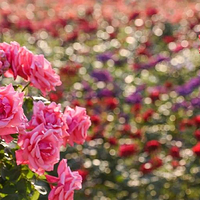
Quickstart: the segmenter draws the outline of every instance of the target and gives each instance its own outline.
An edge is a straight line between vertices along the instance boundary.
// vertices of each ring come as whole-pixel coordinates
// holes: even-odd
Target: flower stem
[[[23,93],[25,89],[29,86],[31,82],[28,82],[24,87],[22,90]]]

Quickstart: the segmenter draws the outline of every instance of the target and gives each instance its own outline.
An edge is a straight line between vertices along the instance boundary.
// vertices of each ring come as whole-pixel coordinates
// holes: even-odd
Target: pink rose
[[[58,135],[56,136],[60,139],[61,143],[61,144],[65,145],[67,144],[63,144],[63,141],[64,137],[66,141],[66,137],[67,139],[69,135],[67,131],[68,129],[68,127],[66,123],[66,120],[62,112],[61,111],[61,105],[54,102],[48,105],[46,105],[41,101],[37,101],[39,102],[34,102],[33,113],[33,115],[30,121],[27,126],[28,129],[32,129],[36,127],[41,124],[43,124],[46,129],[52,129],[57,130]]]
[[[61,85],[60,77],[55,72],[52,68],[51,64],[45,59],[43,55],[35,55],[34,58],[34,63],[35,64],[31,65],[31,71],[30,80],[32,85],[42,91],[43,95],[46,95],[46,92],[53,90],[55,91],[55,86],[57,86]]]
[[[64,114],[66,118],[67,124],[69,128],[68,131],[70,135],[68,142],[72,147],[74,142],[78,144],[83,144],[87,136],[87,131],[91,124],[90,118],[86,113],[86,109],[81,107],[76,106],[75,110],[69,107],[66,107]]]
[[[68,166],[67,165],[67,161],[68,160],[64,159],[59,163],[58,170],[58,177],[59,178],[48,175],[46,175],[46,177],[48,182],[51,183],[58,184],[55,186],[51,186],[52,189],[50,193],[49,192],[48,200],[73,200],[74,194],[74,190],[78,190],[82,188],[81,182],[82,184],[82,178],[77,171],[72,172]]]
[[[18,142],[19,147],[20,145],[20,149],[16,151],[16,155],[17,165],[22,164],[28,164],[29,168],[36,173],[40,175],[41,175],[46,171],[52,171],[54,167],[54,163],[55,164],[59,161],[60,157],[60,146],[58,138],[54,135],[56,135],[58,131],[54,129],[48,129],[50,130],[45,129],[44,125],[42,124],[41,124],[31,131],[24,134],[19,135]]]
[[[0,49],[3,49],[6,54],[8,61],[10,64],[10,69],[4,74],[8,77],[14,77],[14,79],[16,79],[18,75],[24,78],[25,80],[30,81],[30,67],[33,62],[34,54],[24,47],[20,47],[20,45],[16,42],[11,42],[11,44],[6,43],[4,42],[5,43],[0,43]]]
[[[0,134],[1,138],[5,139],[6,143],[12,141],[12,136],[11,138],[10,134],[20,133],[19,132],[24,130],[25,128],[26,117],[25,117],[22,106],[23,102],[24,93],[20,93],[14,90],[12,84],[8,84],[10,85],[4,87],[0,87]]]
[[[52,68],[51,64],[45,59],[43,55],[35,55],[25,47],[20,47],[20,45],[16,42],[11,42],[11,44],[6,43],[4,42],[5,43],[0,43],[0,50],[3,50],[5,53],[8,61],[10,65],[10,69],[4,74],[8,77],[14,77],[15,80],[18,75],[19,75],[27,81],[30,81],[32,86],[33,86],[39,89],[45,96],[47,91],[48,92],[52,90],[55,90],[55,87],[61,85],[60,77],[58,76]]]

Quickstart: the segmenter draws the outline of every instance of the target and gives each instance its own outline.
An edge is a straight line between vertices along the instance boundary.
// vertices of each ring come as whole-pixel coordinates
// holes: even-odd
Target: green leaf
[[[27,178],[30,179],[35,175],[32,171],[29,170],[29,171],[26,175]]]
[[[28,97],[26,97],[25,99],[24,97],[24,101],[23,106],[24,112],[27,117],[28,114],[28,118],[30,114],[31,116],[31,112],[33,107],[33,99]]]
[[[19,196],[16,194],[12,194],[8,195],[5,197],[1,199],[3,200],[19,200]]]
[[[31,198],[31,200],[37,200],[39,198],[40,194],[37,190],[36,190]]]
[[[0,193],[9,194],[14,194],[15,193],[17,189],[14,185],[6,184],[0,191]]]
[[[19,193],[26,193],[26,180],[25,179],[21,179],[17,182],[16,187]]]

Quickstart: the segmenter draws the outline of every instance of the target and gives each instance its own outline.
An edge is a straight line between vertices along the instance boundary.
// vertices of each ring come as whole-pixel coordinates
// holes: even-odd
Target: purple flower
[[[114,92],[113,91],[106,88],[104,89],[102,89],[98,91],[98,95],[96,96],[101,97],[113,97],[114,96]]]
[[[198,98],[193,98],[191,101],[192,106],[194,107],[198,107],[199,109],[200,105],[200,98],[196,97]]]
[[[178,87],[177,90],[176,90],[179,95],[185,96],[193,92],[195,88],[199,87],[200,85],[200,77],[198,76],[196,77],[195,77],[191,79],[183,85]]]
[[[92,77],[97,81],[109,82],[113,80],[113,79],[110,73],[105,69],[96,69],[91,73],[91,77]]]
[[[116,66],[121,66],[126,63],[127,63],[127,58],[123,58],[125,59],[114,59],[114,62]]]
[[[145,90],[146,86],[144,83],[143,85],[139,85],[136,89],[136,92],[140,92]]]
[[[92,91],[92,89],[88,82],[84,81],[82,82],[83,90],[89,92],[87,91]]]
[[[163,61],[169,60],[169,57],[164,56],[162,55],[158,55],[155,60],[155,64],[156,64]]]
[[[141,93],[140,95],[138,92],[135,92],[133,93],[127,97],[126,97],[125,101],[130,104],[132,104],[141,103],[142,99]]]
[[[180,103],[176,103],[172,106],[172,110],[175,112],[179,110],[177,109],[184,108],[182,109],[186,110],[190,107],[190,103],[185,101],[184,101]]]
[[[113,54],[110,52],[107,52],[97,55],[97,60],[101,61],[102,62],[106,62],[110,59],[112,59]]]

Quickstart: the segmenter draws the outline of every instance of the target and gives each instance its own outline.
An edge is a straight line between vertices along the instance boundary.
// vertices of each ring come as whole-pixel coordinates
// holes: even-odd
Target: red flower
[[[120,146],[119,149],[119,156],[121,157],[125,157],[135,154],[137,150],[135,145],[133,144],[124,144]]]
[[[164,36],[163,39],[164,42],[168,44],[169,43],[174,41],[176,39],[172,36]]]
[[[180,123],[180,130],[182,131],[186,130],[184,129],[190,127],[194,125],[194,122],[195,121],[197,120],[194,120],[193,122],[193,120],[189,119],[183,119]],[[200,115],[199,117],[199,122],[200,124]],[[195,122],[197,124],[199,123],[197,122]]]
[[[179,161],[175,160],[172,160],[171,165],[172,163],[173,168],[177,168],[179,165]]]
[[[140,64],[136,63],[135,62],[132,66],[133,69],[135,70],[139,70],[140,68]]]
[[[78,63],[70,63],[60,69],[60,75],[71,77],[69,76],[75,76],[78,72],[78,71],[81,67],[82,66]]]
[[[146,143],[145,150],[149,153],[151,153],[159,149],[160,147],[160,143],[156,140],[153,140],[149,141]]]
[[[152,109],[150,109],[146,111],[143,115],[143,119],[146,123],[149,119],[150,118],[151,118],[154,112]]]
[[[132,13],[131,14],[129,17],[129,19],[130,21],[136,19],[140,14],[140,12],[138,11],[136,11]]]
[[[198,142],[192,149],[194,153],[198,156],[200,156],[200,142]]]
[[[137,113],[141,110],[141,106],[142,107],[140,103],[138,103],[134,105],[133,106],[131,109],[131,110],[133,113]]]
[[[93,136],[87,135],[86,140],[87,142],[93,140]]]
[[[200,115],[197,115],[194,119],[194,121],[197,127],[198,126],[199,128],[200,124]]]
[[[155,157],[151,159],[148,161],[148,162],[141,165],[140,170],[143,174],[147,174],[152,172],[154,170],[162,166],[163,164],[162,159],[159,158],[159,157]]]
[[[130,137],[136,139],[140,139],[142,137],[142,133],[141,130],[137,130],[136,132],[131,134]]]
[[[159,99],[159,96],[160,94],[158,90],[155,90],[151,92],[150,97],[151,98],[153,102]]]
[[[195,131],[194,134],[197,140],[200,141],[200,130],[199,129]]]
[[[138,55],[145,55],[149,57],[150,55],[149,50],[145,47],[147,46],[141,46],[139,47],[138,47],[137,51],[136,51]]]
[[[85,181],[89,173],[86,169],[79,169],[78,171],[79,175],[81,175],[83,183]]]
[[[179,153],[180,149],[178,147],[174,146],[172,147],[171,148],[169,154],[174,158],[180,158],[180,154]]]
[[[105,98],[104,102],[106,105],[108,109],[115,109],[116,108],[118,104],[118,100],[117,99],[112,97],[107,97],[109,98]]]
[[[59,102],[62,98],[63,96],[63,92],[61,91],[57,91],[55,92],[51,92],[49,95],[51,101]]]
[[[167,81],[165,83],[165,87],[169,89],[172,87],[172,83]]]
[[[143,174],[147,174],[152,172],[153,170],[152,165],[148,162],[143,164],[142,164],[140,168],[140,170]]]
[[[122,130],[122,132],[127,134],[130,133],[131,130],[131,126],[128,124],[124,124]]]
[[[109,33],[110,39],[113,39],[117,37],[117,32],[112,32],[114,33]]]
[[[71,104],[73,107],[80,106],[81,106],[80,102],[77,100],[73,100],[71,103]]]
[[[184,49],[184,47],[178,44],[175,49],[172,50],[177,53],[178,52]]]
[[[90,99],[86,101],[86,106],[88,107],[92,107],[93,105],[92,99],[91,101]]]
[[[111,146],[112,145],[114,146],[117,145],[117,139],[114,137],[110,137],[108,140]]]
[[[157,9],[153,8],[147,8],[146,11],[146,15],[150,17],[153,15],[157,14],[158,13]]]
[[[99,121],[101,121],[99,116],[98,115],[94,115],[90,117],[92,124],[97,125],[101,122]]]

